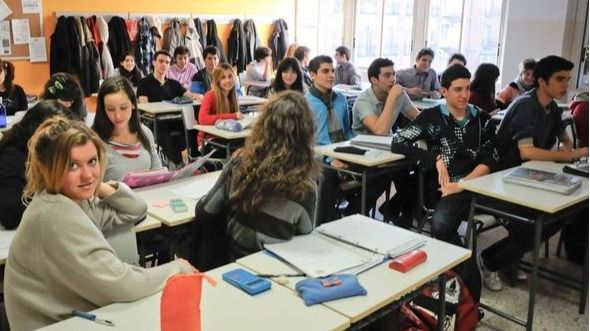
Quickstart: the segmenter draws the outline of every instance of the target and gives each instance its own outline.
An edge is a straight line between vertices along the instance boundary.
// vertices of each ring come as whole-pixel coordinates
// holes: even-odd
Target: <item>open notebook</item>
[[[340,220],[324,224],[317,228],[310,235],[296,236],[292,240],[282,243],[264,245],[266,249],[279,256],[310,277],[322,277],[341,272],[359,273],[380,263],[387,258],[394,258],[424,245],[426,240],[420,235],[398,227],[357,214],[346,217]]]

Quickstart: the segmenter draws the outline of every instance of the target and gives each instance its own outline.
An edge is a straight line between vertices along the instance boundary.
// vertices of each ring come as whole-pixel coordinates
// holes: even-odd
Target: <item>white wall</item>
[[[573,39],[577,38],[571,36],[576,18],[571,7],[576,8],[581,1],[587,4],[588,0],[506,0],[504,10],[504,34],[502,38],[500,69],[501,73],[501,86],[505,86],[518,75],[518,65],[522,59],[532,57],[538,59],[548,55],[557,55],[566,57],[573,62],[577,62],[578,58],[570,58]]]

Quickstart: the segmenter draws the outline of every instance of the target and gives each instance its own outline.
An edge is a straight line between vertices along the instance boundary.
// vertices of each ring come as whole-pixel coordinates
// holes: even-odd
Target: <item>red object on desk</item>
[[[410,252],[396,258],[389,263],[390,268],[400,272],[404,273],[410,270],[416,266],[419,265],[427,260],[427,253],[423,250],[415,250]]]

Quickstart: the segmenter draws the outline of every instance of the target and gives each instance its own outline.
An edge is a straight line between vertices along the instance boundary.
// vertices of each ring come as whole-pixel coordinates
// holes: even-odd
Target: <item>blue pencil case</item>
[[[296,283],[295,288],[304,301],[307,306],[353,296],[366,295],[367,293],[366,289],[359,283],[357,277],[351,274],[336,274],[336,275],[320,278],[311,278],[302,280]]]

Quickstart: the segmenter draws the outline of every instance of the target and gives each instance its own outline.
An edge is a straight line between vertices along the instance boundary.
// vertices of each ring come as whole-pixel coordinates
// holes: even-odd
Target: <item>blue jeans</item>
[[[462,192],[443,197],[437,203],[431,222],[431,234],[434,238],[460,246],[463,246],[458,235],[457,230],[462,220],[467,220],[472,194],[466,190]]]

